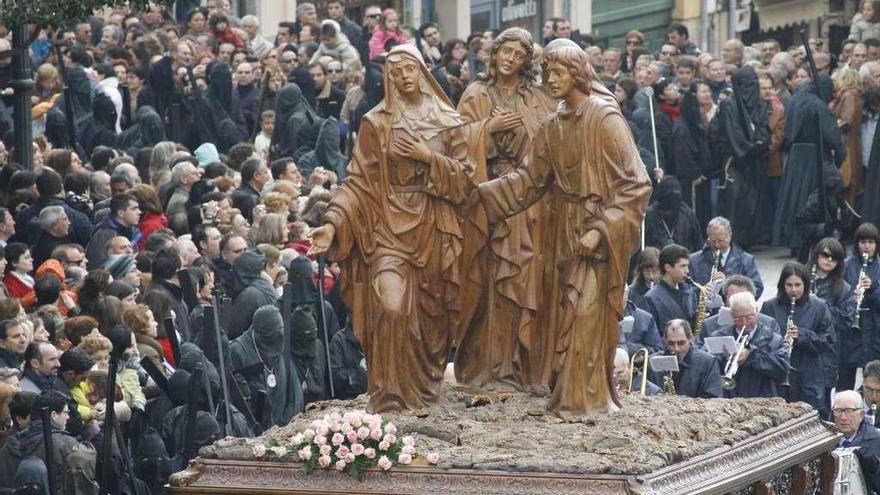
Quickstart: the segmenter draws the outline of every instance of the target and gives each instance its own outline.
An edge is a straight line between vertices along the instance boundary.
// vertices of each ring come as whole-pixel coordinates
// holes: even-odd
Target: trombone
[[[644,347],[637,350],[633,355],[630,361],[630,366],[626,392],[629,394],[632,388],[635,370],[637,366],[637,358],[642,355],[642,361],[641,365],[642,369],[641,379],[639,392],[642,397],[646,395],[647,376],[648,366],[648,360],[649,354],[647,348]]]
[[[743,329],[739,331],[736,341],[736,350],[728,359],[725,365],[724,372],[722,379],[723,389],[728,390],[733,390],[736,386],[736,381],[735,377],[739,367],[739,360],[743,352],[747,347],[750,341],[750,335],[745,332],[745,326]]]

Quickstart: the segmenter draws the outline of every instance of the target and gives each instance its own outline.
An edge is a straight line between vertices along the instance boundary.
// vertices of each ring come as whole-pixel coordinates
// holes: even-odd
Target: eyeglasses
[[[375,14],[371,14],[366,17],[373,18],[379,18],[381,17],[381,13],[377,13]]]
[[[862,408],[833,408],[832,411],[835,415],[852,414],[853,414],[859,411],[862,411]]]
[[[330,73],[341,73],[344,71],[341,69],[327,69],[327,72]]]

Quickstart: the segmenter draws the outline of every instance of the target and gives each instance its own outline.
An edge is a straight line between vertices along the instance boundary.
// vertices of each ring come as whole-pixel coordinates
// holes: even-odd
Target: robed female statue
[[[384,74],[385,100],[364,116],[345,182],[336,190],[325,216],[325,224],[312,232],[312,254],[329,250],[330,257],[340,262],[342,297],[352,312],[354,330],[367,356],[369,407],[375,412],[425,407],[439,398],[441,384],[460,315],[460,274],[457,260],[462,250],[462,231],[457,209],[475,187],[468,143],[482,143],[479,126],[465,124],[425,65],[417,48],[402,44],[388,52]],[[473,147],[477,155],[483,154],[478,144]]]

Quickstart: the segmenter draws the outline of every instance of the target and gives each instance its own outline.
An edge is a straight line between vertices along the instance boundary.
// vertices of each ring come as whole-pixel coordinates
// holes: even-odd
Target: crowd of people
[[[748,47],[736,38],[724,43],[720,56],[699,51],[684,24],[671,24],[665,44],[651,51],[642,33],[630,31],[623,47],[601,47],[562,18],[547,19],[539,41],[519,50],[499,50],[500,43],[522,43],[529,35],[491,30],[443,41],[437,23],[404,26],[394,8],[365,7],[360,24],[347,17],[343,0],[328,1],[324,20],[312,3],[298,3],[295,20],[278,23],[275,38],[266,38],[256,15],[233,16],[229,0],[208,0],[206,7],[179,0],[174,11],[158,5],[139,12],[116,6],[66,28],[40,33],[30,48],[35,83],[32,95],[33,164],[15,163],[15,132],[25,123],[13,122],[12,58],[0,59],[0,401],[0,489],[20,493],[154,493],[203,446],[225,435],[252,436],[287,422],[314,400],[355,397],[367,390],[367,364],[340,292],[340,267],[310,255],[310,232],[324,224],[332,192],[344,181],[363,117],[386,96],[382,74],[386,53],[397,45],[413,45],[447,99],[470,121],[492,116],[491,133],[541,123],[523,107],[519,117],[480,107],[476,82],[484,83],[493,102],[511,90],[543,113],[555,106],[539,85],[507,86],[490,57],[522,58],[523,78],[540,80],[542,48],[555,39],[570,38],[588,54],[602,93],[617,100],[655,187],[644,228],[645,248],[634,258],[615,370],[622,391],[639,389],[639,373],[630,381],[630,357],[640,350],[677,356],[680,370],[672,375],[650,371],[645,388],[695,397],[783,397],[807,402],[840,427],[849,445],[864,445],[864,463],[877,491],[877,432],[869,425],[880,399],[880,264],[877,260],[880,156],[880,2],[864,1],[838,54],[820,38],[785,50],[772,38]],[[795,260],[784,267],[773,298],[757,305],[765,287],[749,249],[769,245],[787,247]],[[712,354],[711,337],[731,337],[738,343],[749,337],[740,352]],[[515,161],[499,146],[490,156],[490,179]],[[0,25],[0,54],[10,49],[8,31]]]

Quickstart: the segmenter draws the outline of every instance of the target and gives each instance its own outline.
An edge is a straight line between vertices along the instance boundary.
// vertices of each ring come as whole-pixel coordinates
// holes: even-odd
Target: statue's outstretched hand
[[[311,255],[319,255],[328,251],[333,241],[335,234],[335,227],[329,223],[317,228],[308,235],[311,242],[308,254]]]

